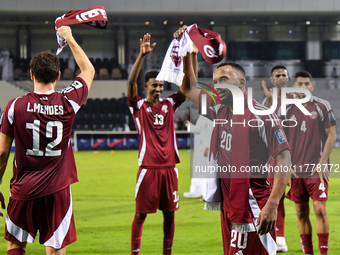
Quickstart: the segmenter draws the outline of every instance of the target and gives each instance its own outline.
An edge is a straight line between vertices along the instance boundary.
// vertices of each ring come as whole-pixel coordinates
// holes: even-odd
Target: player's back
[[[15,138],[15,158],[13,166],[14,175],[11,181],[11,193],[14,198],[19,199],[32,199],[50,194],[68,186],[72,183],[78,181],[72,146],[70,138],[75,115],[81,105],[87,98],[87,85],[80,79],[70,86],[60,92],[50,91],[46,93],[32,92],[10,101],[6,108],[4,115],[5,121],[3,121],[2,132]]]

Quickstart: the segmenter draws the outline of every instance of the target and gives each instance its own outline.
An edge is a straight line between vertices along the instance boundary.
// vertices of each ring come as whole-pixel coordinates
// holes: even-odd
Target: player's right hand
[[[72,37],[72,31],[70,27],[68,26],[62,26],[57,29],[59,35],[65,39],[66,41]]]
[[[2,209],[6,209],[5,200],[3,193],[0,191],[0,200]],[[3,214],[0,210],[0,216],[3,217]]]
[[[290,168],[292,169],[290,169],[291,175],[289,179],[288,186],[291,187],[292,182],[292,178],[299,178],[299,177],[294,170],[295,169]]]
[[[265,206],[262,209],[259,215],[257,222],[256,227],[258,226],[258,230],[257,231],[258,235],[264,235],[270,232],[275,228],[277,216],[277,206],[271,204],[267,202]]]
[[[143,57],[144,56],[148,54],[153,51],[153,47],[154,48],[156,44],[155,42],[151,45],[150,43],[151,35],[148,33],[144,35],[143,39],[140,39],[140,53]]]
[[[188,127],[190,125],[190,121],[188,120],[186,120],[185,125],[185,127]]]
[[[273,95],[272,88],[269,89],[269,91],[266,85],[266,81],[262,80],[262,86],[264,93],[267,98],[267,99],[271,99]]]

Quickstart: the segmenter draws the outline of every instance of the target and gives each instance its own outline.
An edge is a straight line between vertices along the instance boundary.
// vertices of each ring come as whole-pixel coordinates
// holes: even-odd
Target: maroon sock
[[[14,249],[12,249],[7,251],[7,255],[24,255],[26,254],[24,249],[18,248]]]
[[[313,249],[312,238],[312,234],[300,234],[301,240],[302,238],[302,243],[304,247],[304,250],[305,254],[314,254]]]
[[[169,216],[171,217],[164,217],[163,232],[164,232],[163,251],[163,255],[170,255],[172,251],[173,240],[174,236],[175,226],[174,216]]]
[[[318,233],[320,234],[316,234],[318,235],[318,239],[320,255],[327,255],[328,247],[328,243],[329,233]]]
[[[277,216],[276,229],[277,227],[276,235],[280,237],[284,237],[284,221],[285,215],[284,202],[280,200],[277,211],[278,212]]]
[[[134,255],[139,255],[141,244],[142,236],[143,224],[145,220],[145,218],[143,219],[136,215],[135,216],[132,224],[131,243],[131,254]]]

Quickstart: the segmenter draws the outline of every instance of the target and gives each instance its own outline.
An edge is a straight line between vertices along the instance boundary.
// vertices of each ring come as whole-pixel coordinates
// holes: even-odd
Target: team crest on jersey
[[[318,115],[316,111],[312,111],[311,114],[311,116],[309,116],[313,119],[315,119],[319,116]]]
[[[147,112],[152,112],[152,111],[151,107],[148,107],[147,110]]]
[[[285,142],[287,142],[285,136],[285,135],[282,129],[280,129],[275,131],[274,132],[274,133],[280,145],[281,144]]]
[[[163,105],[162,107],[162,111],[165,113],[169,112],[168,111],[168,106],[167,105]]]

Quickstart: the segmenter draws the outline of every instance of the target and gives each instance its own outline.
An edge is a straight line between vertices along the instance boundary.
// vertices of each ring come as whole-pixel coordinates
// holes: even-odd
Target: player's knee
[[[297,206],[296,209],[297,216],[299,220],[307,220],[309,217],[309,207],[303,206]]]
[[[314,211],[317,218],[323,219],[327,217],[326,207],[322,204],[321,205],[317,205],[314,207]]]
[[[147,216],[147,214],[144,214],[136,212],[136,215],[142,219],[145,219]]]
[[[163,211],[163,216],[166,217],[174,217],[175,216],[175,212],[174,211],[172,212],[167,212]]]

